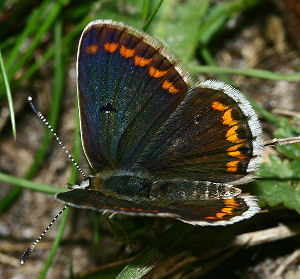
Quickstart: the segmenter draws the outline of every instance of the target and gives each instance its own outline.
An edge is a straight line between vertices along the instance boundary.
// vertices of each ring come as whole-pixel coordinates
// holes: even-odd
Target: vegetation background
[[[236,86],[246,93],[262,121],[265,139],[298,136],[300,132],[300,36],[300,0],[152,0],[115,0],[90,1],[68,0],[1,0],[0,5],[0,67],[0,215],[0,278],[123,278],[270,278],[300,278],[300,152],[300,144],[265,148],[265,160],[255,184],[243,186],[243,190],[258,195],[263,211],[252,219],[227,227],[193,227],[174,220],[122,216],[118,214],[112,218],[85,210],[72,209],[66,211],[60,221],[56,223],[22,267],[18,261],[23,252],[49,223],[62,206],[54,200],[54,194],[65,190],[67,184],[82,180],[53,137],[32,112],[27,103],[27,97],[31,95],[86,173],[89,168],[81,149],[77,116],[75,69],[77,47],[80,34],[87,23],[95,19],[112,19],[145,29],[150,34],[165,42],[200,80],[210,78],[219,79]]]

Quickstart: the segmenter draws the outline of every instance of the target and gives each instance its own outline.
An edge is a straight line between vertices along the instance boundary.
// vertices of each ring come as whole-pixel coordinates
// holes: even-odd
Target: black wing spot
[[[106,113],[113,112],[117,112],[117,109],[114,107],[113,106],[111,103],[108,103],[100,107],[100,112],[104,112]]]

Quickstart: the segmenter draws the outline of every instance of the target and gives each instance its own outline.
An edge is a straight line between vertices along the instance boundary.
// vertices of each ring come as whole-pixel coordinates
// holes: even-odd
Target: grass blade
[[[38,31],[36,35],[27,50],[22,56],[22,58],[17,62],[15,67],[12,73],[10,74],[9,79],[11,80],[13,77],[16,71],[17,71],[24,65],[31,55],[36,48],[42,38],[46,32],[47,32],[54,22],[59,14],[63,6],[67,1],[68,0],[60,0],[56,2],[55,3],[50,12],[47,13],[47,16],[44,22],[39,26]]]
[[[53,115],[57,115],[60,109],[60,99],[61,101],[64,85],[64,76],[65,66],[63,62],[62,55],[62,22],[60,19],[55,25],[55,50],[56,48],[55,56],[55,68],[53,101],[52,106],[55,106]],[[64,213],[56,236],[48,258],[42,272],[39,277],[41,279],[45,278],[48,270],[51,265],[60,243],[63,236],[64,231],[70,212],[70,208],[67,208]],[[76,174],[73,172],[70,179],[70,183],[74,183],[76,179]],[[73,164],[71,168],[76,168]],[[55,119],[48,118],[50,121]]]
[[[143,7],[143,14],[142,16],[143,24],[145,24],[149,9],[149,0],[144,0]]]
[[[45,63],[51,58],[52,58],[55,53],[55,47],[51,47],[48,51],[46,51],[36,63],[29,67],[29,68],[22,76],[18,82],[18,83],[22,83],[27,80]],[[82,20],[71,32],[64,37],[63,42],[63,46],[67,46],[73,43],[72,41],[74,37],[78,35],[83,29],[86,25],[91,20],[90,16],[88,16]]]
[[[0,173],[0,181],[10,184],[13,184],[23,188],[29,189],[35,191],[41,192],[47,194],[53,194],[51,195],[58,193],[66,191],[64,189],[40,183],[36,183],[26,179],[17,177],[2,173]]]
[[[137,279],[141,278],[151,270],[153,269],[159,260],[160,260],[175,247],[179,240],[188,232],[193,229],[193,225],[188,225],[182,222],[178,222],[169,229],[160,237],[156,240],[150,246],[145,248],[130,264],[126,266],[118,276],[117,279]]]
[[[163,2],[163,0],[159,0],[158,4],[157,5],[152,13],[149,17],[144,25],[143,24],[142,30],[145,31],[146,31],[149,26],[154,18]]]
[[[11,92],[8,79],[6,72],[2,55],[1,50],[0,51],[0,64],[1,70],[3,77],[5,85],[7,98],[9,107],[11,122],[13,135],[16,140],[16,127],[14,110],[13,101],[12,99]]]
[[[18,54],[19,56],[20,49],[25,40],[38,28],[39,28],[39,21],[41,16],[45,11],[49,4],[50,0],[46,0],[48,1],[43,1],[42,5],[38,6],[37,8],[33,10],[29,17],[24,29],[21,34],[17,37],[16,41],[14,44],[14,46],[7,56],[7,68],[9,69],[9,73],[13,75],[14,75],[13,67],[17,60]]]
[[[45,156],[48,150],[49,144],[53,137],[50,131],[46,128],[45,133],[40,146],[38,150],[35,155],[34,161],[25,175],[25,179],[31,179],[37,171]],[[59,111],[61,100],[62,90],[54,90],[53,96],[53,100],[55,100],[55,103],[53,102],[50,108],[49,117],[49,122],[54,129],[55,129]],[[14,186],[7,196],[1,200],[0,213],[7,209],[14,200],[21,194],[22,190],[19,186]],[[55,86],[59,85],[54,82]]]
[[[213,73],[217,74],[218,73],[235,74],[264,79],[276,81],[280,81],[299,82],[300,80],[300,72],[298,72],[286,74],[275,73],[270,71],[259,69],[238,69],[222,67],[214,66],[210,66],[194,65],[190,67],[191,71],[199,73]]]

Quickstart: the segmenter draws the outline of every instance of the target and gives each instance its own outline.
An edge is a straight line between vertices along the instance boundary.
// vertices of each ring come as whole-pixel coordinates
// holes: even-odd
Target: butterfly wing
[[[81,133],[84,150],[88,160],[96,172],[102,172],[105,168],[120,169],[132,171],[138,169],[152,181],[168,181],[176,183],[185,179],[223,183],[244,183],[250,180],[252,174],[261,162],[262,152],[262,132],[256,113],[242,94],[237,90],[221,82],[209,81],[197,84],[193,81],[181,63],[161,43],[142,32],[121,23],[100,20],[90,23],[84,30],[79,43],[77,67],[78,81],[78,95],[81,123]],[[106,195],[97,190],[75,189],[66,193],[58,194],[57,198],[74,206],[132,214],[173,217],[188,223],[202,225],[223,225],[236,222],[254,215],[259,210],[254,197],[241,195],[211,199],[207,198],[194,200],[184,199],[177,201],[120,199],[116,196]],[[134,175],[139,172],[127,172]]]
[[[245,195],[224,199],[215,199],[201,200],[194,202],[188,202],[184,203],[178,202],[171,202],[168,204],[154,204],[150,202],[142,202],[130,201],[116,198],[111,196],[107,196],[97,190],[75,189],[64,193],[57,194],[57,199],[76,207],[96,210],[102,212],[106,211],[131,215],[138,215],[162,217],[170,217],[178,219],[184,222],[196,225],[208,226],[209,225],[225,225],[234,223],[251,217],[259,210],[254,197]]]
[[[262,131],[256,114],[248,102],[240,92],[220,82],[209,81],[193,86],[193,82],[188,73],[171,52],[166,49],[161,43],[142,32],[120,23],[99,20],[91,23],[85,28],[80,41],[78,53],[78,92],[81,122],[81,131],[83,146],[87,157],[92,167],[98,172],[105,167],[124,169],[140,168],[145,169],[158,178],[188,178],[198,180],[207,180],[217,182],[234,182],[243,183],[249,181],[253,172],[257,169],[262,157]]]
[[[77,64],[78,86],[78,94],[81,123],[81,133],[84,150],[87,158],[94,169],[98,172],[105,167],[129,169],[141,154],[160,127],[176,109],[179,104],[185,97],[189,86],[192,82],[188,73],[171,52],[164,47],[161,43],[138,30],[121,23],[99,20],[90,23],[83,32],[79,43]]]
[[[255,112],[249,103],[239,91],[221,82],[208,80],[189,90],[186,98],[176,111],[163,125],[157,135],[153,138],[151,143],[139,159],[138,163],[146,168],[159,179],[187,178],[197,180],[227,183],[244,183],[249,181],[261,162],[263,144],[261,127]]]

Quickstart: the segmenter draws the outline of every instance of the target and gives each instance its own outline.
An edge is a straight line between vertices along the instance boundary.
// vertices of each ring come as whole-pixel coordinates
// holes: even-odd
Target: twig
[[[0,263],[4,263],[2,264],[11,266],[15,267],[19,267],[20,266],[19,261],[20,260],[18,260],[13,257],[8,256],[2,253],[0,253]]]
[[[232,249],[223,254],[221,254],[216,257],[212,260],[195,269],[190,273],[183,277],[185,279],[197,278],[205,274],[214,269],[218,266],[220,265],[242,248],[240,247],[236,247]]]
[[[23,252],[24,250],[24,245],[28,244],[28,242],[23,243],[16,243],[16,240],[12,239],[9,243],[9,241],[1,241],[0,244],[0,253],[3,252],[7,253],[18,252]],[[53,241],[44,241],[42,244],[41,242],[39,248],[45,250],[47,250],[52,247]]]
[[[292,120],[290,120],[290,124],[296,126],[300,126],[300,122]]]
[[[288,116],[293,116],[299,118],[300,118],[300,113],[298,112],[291,111],[289,110],[276,109],[272,110],[272,113],[283,115]]]
[[[299,143],[300,141],[300,136],[296,137],[294,137],[279,139],[275,138],[271,140],[266,141],[264,142],[264,146],[279,146],[288,144]]]
[[[242,234],[237,236],[231,244],[230,246],[244,246],[249,247],[265,243],[282,239],[294,236],[300,234],[300,223],[298,223],[288,227],[282,224],[279,224],[279,226],[272,228],[254,232]]]
[[[194,256],[189,255],[189,253],[184,252],[179,254],[178,254],[162,262],[157,268],[153,270],[153,276],[155,273],[155,279],[171,278],[172,277],[173,279],[172,275],[180,273],[181,270],[184,270],[184,267],[193,263],[199,260],[199,258]],[[146,278],[152,278],[150,273],[149,273]],[[182,274],[181,273],[181,277],[178,278],[182,278]]]
[[[286,258],[283,262],[275,271],[270,278],[275,278],[281,276],[281,275],[286,268],[300,256],[300,249],[296,249],[291,255]]]
[[[214,260],[211,262],[205,264],[195,270],[190,274],[188,274],[184,279],[193,278],[197,278],[195,275],[199,276],[206,273],[216,267],[223,262],[232,255],[236,253],[240,248],[246,248],[257,245],[291,237],[300,234],[300,223],[287,226],[280,224],[276,227],[259,231],[248,233],[238,235],[228,246],[224,247],[223,251],[227,249],[231,249],[223,255],[219,252],[217,256],[213,256],[219,260]],[[287,264],[286,266],[295,259],[294,257],[289,260],[291,261],[286,260]]]
[[[300,234],[300,223],[298,223],[287,226],[280,224],[276,227],[238,235],[226,246],[223,245],[219,251],[215,245],[213,248],[214,253],[210,253],[207,250],[203,251],[205,258],[198,254],[198,257],[193,257],[185,254],[185,259],[181,254],[169,259],[166,265],[166,272],[161,268],[158,278],[170,277],[169,275],[175,272],[180,273],[181,269],[189,264],[199,261],[208,260],[207,262],[203,263],[200,267],[194,270],[193,272],[180,277],[185,279],[198,277],[217,267],[239,250],[245,248],[270,242],[295,236]],[[104,270],[109,267],[118,266],[118,265],[131,262],[135,257],[126,259],[97,267],[97,268],[81,275],[81,276],[95,273]],[[291,258],[287,265],[296,258]],[[170,260],[173,265],[173,267],[170,267]],[[210,258],[214,258],[216,260],[209,260]],[[163,274],[168,276],[159,276]]]

